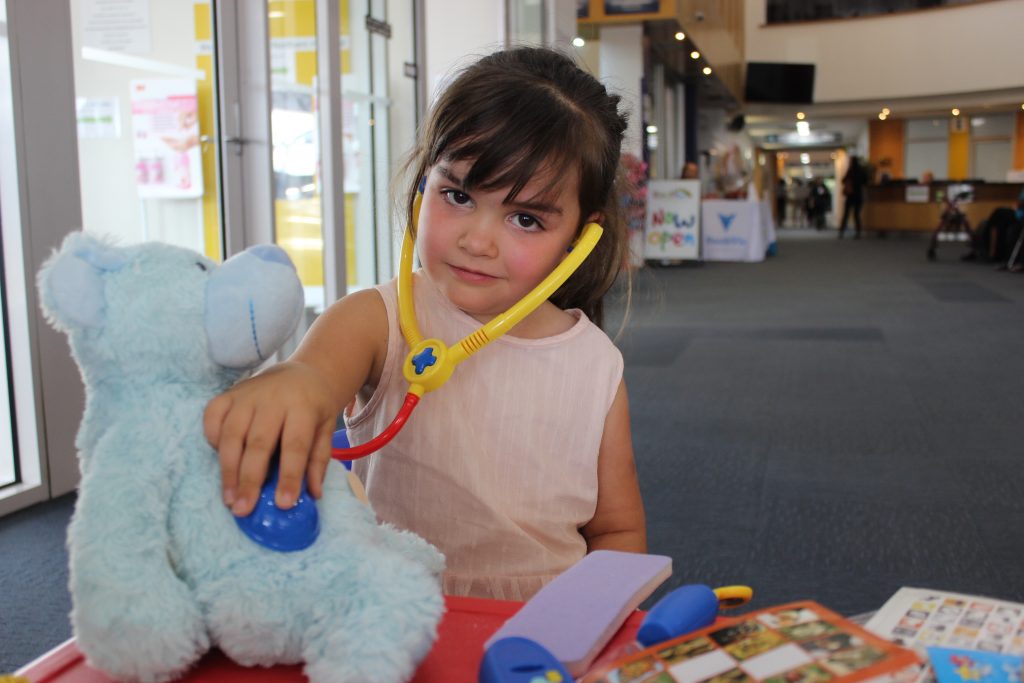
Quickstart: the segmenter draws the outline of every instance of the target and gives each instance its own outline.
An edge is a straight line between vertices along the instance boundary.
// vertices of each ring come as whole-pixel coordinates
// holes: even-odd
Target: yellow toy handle
[[[718,599],[721,608],[726,609],[738,607],[747,603],[752,599],[753,591],[751,587],[743,585],[733,585],[712,589]]]
[[[410,349],[403,369],[404,375],[410,386],[409,392],[420,396],[443,385],[451,375],[455,366],[510,330],[551,296],[571,275],[593,250],[604,232],[598,223],[588,223],[570,247],[568,255],[545,279],[513,306],[449,348],[441,340],[432,339],[424,340],[416,321],[412,292],[412,270],[415,241],[413,227],[407,229],[403,241],[398,282],[399,314],[400,328]],[[416,195],[413,206],[413,226],[418,224],[422,195]]]

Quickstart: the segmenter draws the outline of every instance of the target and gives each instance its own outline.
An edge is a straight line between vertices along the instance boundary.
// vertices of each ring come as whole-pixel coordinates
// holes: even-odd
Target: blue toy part
[[[688,584],[674,590],[658,601],[645,617],[637,634],[637,640],[646,648],[712,624],[717,616],[719,609],[719,598],[711,588],[702,584]]]
[[[253,541],[269,549],[282,552],[291,552],[305,549],[315,542],[320,532],[319,515],[314,499],[308,492],[304,481],[296,504],[288,510],[282,510],[275,503],[274,498],[279,476],[278,471],[278,464],[276,460],[272,463],[272,474],[262,487],[258,501],[253,511],[245,517],[236,517],[236,522],[242,531]]]
[[[561,663],[546,649],[533,640],[517,636],[499,639],[487,649],[481,662],[478,678],[478,683],[572,683],[573,679]]]
[[[351,447],[351,445],[347,437],[347,429],[339,429],[332,434],[332,449],[347,449]],[[352,467],[352,460],[339,460],[347,470],[351,471]]]

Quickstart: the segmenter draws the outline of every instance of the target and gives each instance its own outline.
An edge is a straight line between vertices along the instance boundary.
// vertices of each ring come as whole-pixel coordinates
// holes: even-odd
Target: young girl
[[[354,463],[378,517],[422,536],[446,554],[445,593],[524,601],[586,553],[598,549],[646,551],[645,518],[634,465],[622,357],[601,329],[602,300],[625,261],[626,237],[614,187],[625,121],[615,96],[565,56],[545,48],[517,48],[487,56],[463,71],[438,99],[410,165],[415,171],[408,191],[408,220],[418,188],[424,192],[416,237],[421,268],[412,278],[416,315],[423,334],[453,344],[517,302],[554,269],[587,222],[598,221],[606,229],[594,252],[556,293],[502,337],[459,366],[445,387],[426,395],[403,429],[382,451]],[[337,415],[345,408],[350,441],[360,445],[382,431],[399,409],[408,388],[400,369],[408,351],[398,325],[395,281],[343,297],[318,318],[293,356],[211,401],[205,415],[206,435],[220,455],[225,502],[237,516],[252,510],[273,449],[281,444],[278,507],[292,507],[304,476],[313,495],[319,497]]]

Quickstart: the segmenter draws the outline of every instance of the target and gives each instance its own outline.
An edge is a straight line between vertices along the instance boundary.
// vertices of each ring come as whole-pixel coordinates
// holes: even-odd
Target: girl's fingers
[[[220,394],[209,402],[204,411],[203,422],[204,434],[207,440],[213,448],[217,449],[220,439],[222,424],[225,417],[232,405],[232,399],[230,394]]]
[[[307,476],[307,481],[310,492],[315,498],[321,498],[323,491],[323,483],[328,465],[331,459],[331,445],[335,423],[334,419],[321,425],[316,437],[313,448]]]
[[[252,407],[232,404],[230,409],[220,422],[219,431],[216,445],[218,452],[222,481],[222,495],[226,505],[232,506],[237,498],[239,473],[239,469],[242,458],[246,435],[252,420],[253,414]]]
[[[236,496],[231,511],[237,516],[244,516],[249,514],[255,506],[261,489],[266,479],[268,464],[277,445],[285,413],[281,407],[263,405],[255,410],[246,436],[240,464],[238,468],[238,482]]]
[[[315,422],[307,411],[290,411],[285,417],[283,429],[281,433],[280,451],[279,479],[274,501],[279,509],[287,510],[294,506],[300,494],[302,481],[305,475],[315,432]]]

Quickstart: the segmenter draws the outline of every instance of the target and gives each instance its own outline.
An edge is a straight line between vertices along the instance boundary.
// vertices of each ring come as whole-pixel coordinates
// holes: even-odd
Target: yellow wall
[[[957,117],[951,121],[949,136],[948,163],[947,178],[951,180],[960,180],[968,178],[970,174],[970,137],[967,118]],[[962,130],[956,130],[957,124]]]

